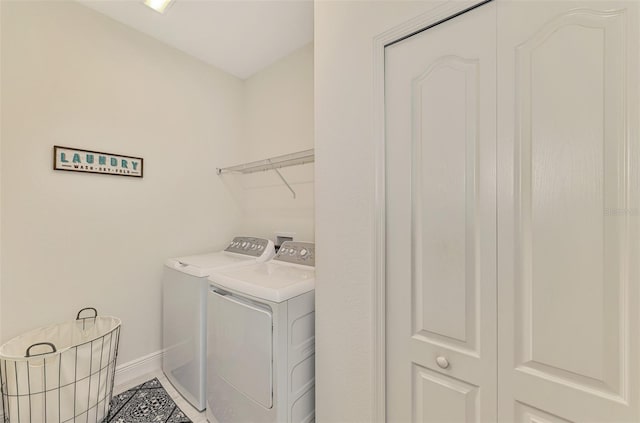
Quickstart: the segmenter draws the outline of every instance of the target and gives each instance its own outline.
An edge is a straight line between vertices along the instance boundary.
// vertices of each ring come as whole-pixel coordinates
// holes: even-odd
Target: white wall
[[[318,422],[364,422],[373,420],[373,355],[371,310],[374,258],[373,248],[375,199],[375,167],[373,121],[373,53],[374,37],[433,7],[429,2],[380,1],[372,2],[348,1],[317,1],[315,11],[316,221],[317,264],[316,271],[316,394],[317,418]]]
[[[247,161],[252,161],[314,148],[313,69],[313,44],[309,44],[281,60],[262,70],[245,81],[245,114],[243,154]],[[273,238],[276,231],[295,232],[297,240],[314,241],[314,167],[312,163],[279,170],[297,194],[295,199],[276,173],[271,171],[245,175],[224,175],[224,181],[239,183],[243,191],[244,216],[241,227],[242,233]]]
[[[243,111],[243,82],[164,45],[74,2],[2,2],[1,28],[1,209],[1,272],[2,290],[0,321],[3,341],[28,329],[58,321],[70,320],[81,306],[96,306],[101,313],[119,316],[123,321],[120,364],[161,349],[161,303],[160,280],[164,258],[221,247],[236,232],[242,211],[228,188],[215,173],[216,166],[241,161],[240,143]],[[144,157],[144,179],[52,171],[52,148],[54,144]]]

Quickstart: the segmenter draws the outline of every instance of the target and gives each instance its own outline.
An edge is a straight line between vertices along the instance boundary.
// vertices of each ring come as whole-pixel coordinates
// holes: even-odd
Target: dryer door
[[[272,312],[268,307],[258,305],[243,298],[210,290],[210,322],[214,324],[210,331],[211,362],[210,367],[213,372],[237,390],[266,408],[271,408],[273,404],[273,390],[272,365],[273,361],[272,334]]]

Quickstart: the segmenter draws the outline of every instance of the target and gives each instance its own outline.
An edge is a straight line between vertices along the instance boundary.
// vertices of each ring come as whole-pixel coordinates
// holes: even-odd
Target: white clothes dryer
[[[273,260],[236,269],[216,271],[211,273],[208,300],[207,419],[211,422],[225,423],[264,422],[310,423],[315,420],[315,251],[314,244],[288,241],[283,244]]]
[[[266,239],[250,237],[237,237],[222,251],[199,255],[169,259],[165,263],[162,283],[163,287],[163,311],[162,315],[163,341],[162,369],[168,379],[182,396],[199,411],[204,410],[206,402],[206,351],[207,297],[208,284],[207,278],[213,270],[227,269],[250,265],[270,259],[275,253],[273,242]]]

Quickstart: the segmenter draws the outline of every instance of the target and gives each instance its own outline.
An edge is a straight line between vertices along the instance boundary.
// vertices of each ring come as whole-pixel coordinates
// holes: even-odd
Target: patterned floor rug
[[[111,404],[109,415],[105,422],[111,423],[193,423],[174,402],[159,382],[157,378],[155,378],[117,395],[114,395]]]

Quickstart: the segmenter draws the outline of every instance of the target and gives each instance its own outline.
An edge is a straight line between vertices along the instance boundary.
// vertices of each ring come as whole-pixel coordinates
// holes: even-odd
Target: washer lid
[[[168,259],[165,264],[168,267],[193,276],[202,277],[206,277],[210,275],[213,270],[255,263],[255,258],[231,253],[219,252],[214,252],[207,254],[190,256]]]
[[[206,277],[210,275],[213,270],[265,261],[273,257],[275,253],[273,242],[266,239],[251,237],[235,237],[224,251],[214,252],[205,254],[181,257],[169,259],[165,262],[166,266],[190,275],[200,277]]]
[[[214,285],[257,298],[278,303],[315,289],[315,267],[286,263],[273,260],[266,263],[260,263],[233,269],[213,271],[209,279]]]

